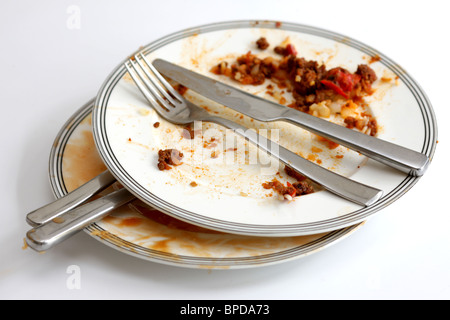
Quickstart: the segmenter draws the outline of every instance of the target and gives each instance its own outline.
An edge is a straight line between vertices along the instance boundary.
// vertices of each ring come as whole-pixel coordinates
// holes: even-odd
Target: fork
[[[187,125],[198,121],[214,123],[230,129],[269,154],[279,159],[282,163],[310,179],[332,193],[355,203],[365,206],[369,206],[381,198],[383,191],[358,182],[338,174],[299,156],[293,152],[254,132],[250,133],[248,129],[230,120],[212,115],[202,108],[187,100],[171,86],[142,53],[138,53],[124,62],[125,66],[138,88],[156,112],[164,119],[172,123],[180,125]],[[271,148],[269,144],[276,147]]]

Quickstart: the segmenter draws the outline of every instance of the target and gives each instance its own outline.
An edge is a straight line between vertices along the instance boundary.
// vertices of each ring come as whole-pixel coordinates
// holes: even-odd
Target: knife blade
[[[274,121],[286,121],[341,145],[345,146],[393,168],[414,176],[423,176],[429,164],[429,158],[424,154],[404,147],[336,124],[331,122],[268,100],[255,95],[170,62],[159,58],[154,60],[153,64],[158,71],[167,77],[206,97],[223,105],[259,121],[267,122]]]

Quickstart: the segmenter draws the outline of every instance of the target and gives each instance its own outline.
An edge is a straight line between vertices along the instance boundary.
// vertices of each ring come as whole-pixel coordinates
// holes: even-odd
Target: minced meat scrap
[[[298,196],[309,194],[314,192],[313,188],[310,184],[305,181],[299,181],[292,184],[288,181],[285,185],[275,178],[272,181],[263,183],[262,186],[266,189],[272,189],[280,195],[287,199],[291,199]]]
[[[264,50],[268,48],[269,46],[269,44],[266,38],[264,37],[260,37],[262,38],[259,38],[256,42],[258,48],[262,50]]]
[[[360,100],[363,96],[372,94],[372,84],[377,78],[376,74],[368,65],[362,64],[358,66],[357,70],[353,73],[342,67],[327,69],[324,64],[320,64],[314,60],[307,60],[302,57],[298,57],[296,49],[290,44],[275,47],[275,52],[281,55],[281,58],[268,57],[262,58],[255,55],[250,51],[238,57],[235,62],[229,63],[222,61],[211,69],[213,73],[227,76],[243,85],[261,85],[267,79],[273,80],[280,88],[285,88],[293,94],[294,102],[288,106],[304,112],[309,112],[309,107],[325,100],[336,100],[340,98],[356,100]]]
[[[163,150],[159,150],[158,153],[158,166],[159,170],[169,170],[173,167],[170,166],[176,166],[181,164],[181,161],[183,157],[183,154],[179,151],[175,149],[165,149]]]
[[[285,172],[290,176],[296,179],[298,181],[294,183],[287,182],[285,185],[275,178],[271,181],[263,183],[262,186],[266,189],[272,189],[280,195],[287,199],[291,200],[292,198],[303,195],[314,193],[314,189],[312,185],[307,181],[305,177],[296,171],[289,167],[285,165]]]
[[[293,169],[287,166],[285,166],[284,170],[286,173],[288,175],[294,178],[298,181],[303,181],[307,178],[301,174]]]
[[[364,119],[356,119],[355,117],[349,116],[344,119],[344,122],[347,128],[351,129],[355,128],[359,130],[363,130],[366,129],[366,131],[369,135],[373,136],[377,135],[378,127],[376,119],[371,119],[366,122]]]
[[[277,46],[274,48],[274,52],[283,56],[287,56],[291,55],[295,56],[297,55],[297,51],[293,45],[291,44],[287,44],[285,47],[281,46]]]

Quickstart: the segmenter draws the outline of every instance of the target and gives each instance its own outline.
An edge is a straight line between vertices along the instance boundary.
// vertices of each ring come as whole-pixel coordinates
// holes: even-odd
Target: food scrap
[[[257,47],[262,50],[264,50],[268,48],[269,46],[269,44],[266,38],[264,37],[260,37],[262,38],[259,38],[256,42]]]
[[[320,117],[330,117],[329,103],[340,100],[349,101],[353,103],[361,102],[364,96],[373,94],[372,84],[378,79],[376,73],[366,64],[359,64],[353,73],[342,67],[327,69],[325,65],[313,60],[308,60],[298,56],[298,52],[292,43],[275,46],[274,51],[280,58],[269,56],[261,58],[249,51],[237,58],[235,62],[229,63],[223,60],[209,70],[218,75],[224,75],[244,85],[262,85],[267,78],[292,94],[294,101],[286,106]],[[372,128],[367,132],[372,135],[376,135],[376,120],[365,114],[365,118],[370,118],[371,123],[368,125]],[[257,48],[264,49],[270,46],[265,38],[261,38],[257,40]],[[349,128],[353,120],[349,119],[346,123]]]
[[[275,178],[272,181],[263,183],[262,186],[266,189],[272,189],[285,199],[287,200],[291,200],[296,197],[303,195],[314,193],[314,189],[312,185],[306,180],[306,177],[289,167],[285,165],[285,172],[290,176],[298,181],[294,183],[286,182],[286,185],[285,185]]]
[[[313,189],[307,182],[303,181],[296,182],[292,184],[288,181],[285,185],[278,180],[275,177],[272,181],[261,184],[266,189],[272,189],[287,200],[291,200],[295,197],[307,194],[313,193],[314,191]]]
[[[188,88],[180,84],[174,84],[173,86],[174,88],[179,94],[184,95],[188,89]]]
[[[162,150],[158,150],[158,166],[159,170],[163,171],[164,170],[169,170],[173,168],[170,166],[177,166],[181,164],[181,160],[183,159],[183,154],[179,151],[175,149],[166,149]]]

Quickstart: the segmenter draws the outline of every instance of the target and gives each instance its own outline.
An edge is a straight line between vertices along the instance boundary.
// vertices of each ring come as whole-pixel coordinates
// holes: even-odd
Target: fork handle
[[[36,227],[28,231],[26,235],[26,241],[29,247],[39,252],[45,251],[51,248],[77,233],[92,223],[98,221],[108,215],[113,210],[131,201],[136,198],[127,189],[122,188],[107,195],[68,211],[61,215],[59,217]]]
[[[277,158],[286,165],[297,171],[322,186],[327,190],[339,196],[356,203],[364,206],[368,206],[374,203],[381,198],[383,192],[380,190],[353,180],[326,169],[310,161],[303,158],[291,151],[279,145],[263,136],[240,125],[230,120],[217,117],[211,117],[203,120],[216,123],[230,129],[269,154]]]
[[[27,214],[26,221],[32,226],[37,226],[46,223],[81,204],[86,201],[94,195],[105,189],[116,181],[112,174],[107,170],[106,170],[83,185],[62,197],[50,203]]]

